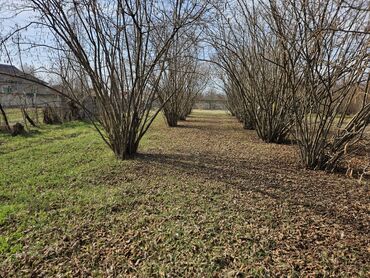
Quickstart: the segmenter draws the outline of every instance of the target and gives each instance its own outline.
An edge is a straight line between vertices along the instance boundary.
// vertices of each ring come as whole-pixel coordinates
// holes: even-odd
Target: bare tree
[[[88,77],[88,84],[82,85],[90,87],[101,107],[101,114],[95,126],[108,146],[112,149],[118,159],[123,159],[133,156],[137,151],[140,140],[148,129],[162,107],[152,111],[153,103],[156,97],[159,82],[163,73],[163,69],[160,65],[172,43],[175,35],[183,29],[195,23],[200,18],[207,8],[207,3],[203,1],[173,0],[169,1],[103,1],[93,0],[67,1],[55,0],[51,1],[35,0],[28,0],[26,5],[40,14],[36,24],[48,30],[53,36],[53,43],[39,44],[34,41],[33,46],[45,47],[64,54],[64,58],[69,56],[73,63],[78,63]],[[169,25],[171,32],[162,32],[163,28],[169,29]],[[80,105],[79,99],[74,99]]]
[[[238,84],[237,80],[228,72],[225,72],[220,78],[223,83],[223,88],[225,93],[227,97],[227,107],[231,114],[236,117],[239,121],[243,123],[243,128],[249,130],[253,130],[255,121],[254,121],[244,96],[244,93],[242,89]]]
[[[369,122],[369,60],[368,47],[369,37],[368,6],[365,1],[339,1],[329,0],[309,1],[301,0],[297,1],[289,0],[249,1],[240,0],[216,8],[219,14],[219,22],[210,28],[211,43],[216,51],[214,62],[225,71],[224,83],[229,105],[236,116],[244,122],[250,119],[260,138],[268,142],[282,142],[294,125],[294,135],[298,144],[303,163],[307,168],[333,170],[341,159],[355,148]],[[348,106],[362,95],[362,101],[357,113],[348,122]]]
[[[272,60],[281,61],[284,53],[279,48],[276,37],[271,35],[272,31],[265,19],[266,14],[261,5],[257,5],[253,2],[243,1],[237,1],[235,5],[231,3],[226,11],[219,10],[221,20],[212,36],[212,43],[216,50],[218,62],[227,73],[227,87],[230,104],[234,103],[239,106],[236,113],[243,122],[246,128],[254,128],[260,138],[267,142],[283,142],[288,134],[293,123],[293,117],[291,111],[292,93],[287,84],[286,72],[279,65],[269,62]]]
[[[179,120],[186,120],[186,117],[190,115],[191,113],[197,98],[204,91],[208,84],[209,78],[209,72],[207,68],[203,65],[198,62],[194,61],[194,69],[193,73],[189,75],[185,89],[180,101]]]
[[[0,111],[2,115],[3,120],[5,125],[5,127],[7,131],[11,131],[11,128],[8,120],[7,115],[1,103],[0,104]]]
[[[368,22],[368,13],[363,9],[356,9],[352,7],[364,7],[366,1],[291,1],[275,1],[271,0],[266,8],[271,12],[271,26],[284,53],[284,63],[275,62],[285,70],[288,79],[289,85],[293,92],[293,104],[295,119],[295,136],[299,145],[302,162],[307,168],[333,170],[344,155],[350,153],[356,144],[362,137],[364,131],[370,120],[369,85],[369,55],[368,51],[369,33],[365,32]],[[346,120],[347,110],[355,95],[359,92],[363,93],[362,103],[358,113],[350,121]]]
[[[11,129],[7,116],[7,115],[0,101],[0,111],[2,116],[3,122],[4,120],[5,127],[7,131],[10,131]],[[5,39],[2,33],[2,31],[4,30],[0,29],[0,53],[2,52]],[[0,3],[0,12],[3,8],[4,3]]]
[[[184,28],[183,32],[175,34],[172,45],[168,50],[166,57],[162,63],[163,72],[158,91],[159,100],[163,108],[163,113],[167,123],[171,127],[177,126],[178,120],[184,120],[191,110],[195,97],[203,87],[207,84],[206,79],[206,72],[204,68],[198,60],[201,38],[202,40],[203,30],[206,25],[205,20],[199,21],[188,28]],[[198,86],[200,79],[203,83],[203,86]]]
[[[206,86],[207,82],[206,72],[202,68],[194,55],[197,51],[192,47],[187,47],[183,45],[180,50],[187,50],[182,53],[174,53],[174,55],[169,55],[165,67],[162,79],[159,86],[159,97],[160,101],[163,106],[163,112],[168,125],[171,127],[177,126],[178,120],[185,120],[190,113],[196,97]]]

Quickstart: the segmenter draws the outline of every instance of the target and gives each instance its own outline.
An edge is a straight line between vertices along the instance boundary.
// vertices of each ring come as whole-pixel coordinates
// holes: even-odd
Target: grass
[[[5,110],[7,117],[8,120],[10,124],[14,124],[18,122],[23,123],[24,123],[24,119],[22,114],[21,109],[15,108],[6,108]],[[40,108],[38,108],[38,112],[36,115],[36,110],[34,109],[27,109],[27,112],[32,119],[37,122],[37,117],[35,116],[38,116],[38,121],[42,122],[42,109]],[[0,123],[3,120],[1,116]]]
[[[0,139],[1,145],[0,166],[1,202],[0,223],[10,224],[11,228],[1,236],[2,251],[14,251],[14,245],[18,245],[19,234],[35,223],[44,223],[47,212],[56,207],[62,198],[67,202],[71,202],[74,196],[69,194],[76,190],[70,183],[84,183],[83,176],[88,175],[90,171],[95,171],[108,167],[113,160],[111,154],[101,142],[94,132],[86,123],[70,123],[63,126],[45,126],[40,130],[26,137],[17,137],[13,138],[8,135],[1,135]],[[97,155],[101,157],[100,161],[95,159]]]
[[[325,276],[367,276],[369,255],[366,251],[368,224],[366,189],[343,177],[303,171],[294,166],[294,147],[261,143],[250,133],[243,131],[234,120],[221,111],[209,113],[198,111],[178,128],[167,128],[162,118],[158,118],[140,146],[140,154],[135,160],[117,161],[89,123],[73,122],[59,126],[43,126],[26,137],[12,137],[0,133],[0,276],[135,276],[139,277],[168,276],[194,277],[221,276],[235,277],[250,276],[256,277],[285,275],[296,276],[318,275]],[[301,191],[303,185],[307,186],[307,190]],[[331,186],[325,190],[325,183]],[[353,221],[354,212],[358,217]],[[327,217],[335,211],[335,216]]]

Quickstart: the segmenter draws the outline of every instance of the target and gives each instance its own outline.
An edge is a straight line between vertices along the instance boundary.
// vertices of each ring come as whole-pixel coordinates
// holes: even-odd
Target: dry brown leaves
[[[43,276],[64,275],[68,276],[143,277],[159,276],[166,277],[247,277],[254,276],[349,277],[369,275],[370,253],[370,222],[369,183],[361,185],[343,175],[303,170],[298,166],[296,146],[267,144],[260,141],[253,131],[246,131],[231,117],[225,114],[203,113],[197,112],[178,128],[167,128],[158,123],[149,135],[150,145],[133,161],[123,169],[116,168],[94,182],[119,188],[117,201],[72,217],[64,227],[57,222],[41,234],[31,234],[25,239],[29,245],[43,236],[45,244],[39,248],[27,250],[3,264],[2,273],[6,275]]]

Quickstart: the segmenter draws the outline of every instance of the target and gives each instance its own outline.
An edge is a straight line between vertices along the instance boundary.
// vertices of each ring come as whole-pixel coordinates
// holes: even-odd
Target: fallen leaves
[[[332,276],[367,276],[369,272],[370,254],[370,209],[368,185],[360,186],[354,181],[341,175],[303,170],[297,166],[296,146],[267,144],[260,141],[253,131],[244,131],[235,120],[225,114],[204,113],[196,112],[187,121],[181,123],[185,128],[167,129],[161,122],[156,122],[154,128],[155,136],[149,135],[149,143],[135,160],[113,166],[103,174],[87,177],[88,183],[85,190],[96,190],[96,201],[88,203],[79,202],[65,203],[45,213],[49,216],[43,226],[31,228],[24,239],[25,247],[21,254],[5,257],[0,269],[3,276],[57,276],[154,277],[244,277],[289,276],[293,277]],[[68,210],[63,210],[63,205],[72,207]]]

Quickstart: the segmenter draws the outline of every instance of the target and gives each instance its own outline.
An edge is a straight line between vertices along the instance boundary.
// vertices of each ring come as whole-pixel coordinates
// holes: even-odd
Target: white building
[[[0,102],[4,108],[29,107],[43,107],[48,105],[59,106],[61,100],[60,96],[45,86],[47,83],[29,74],[27,74],[21,71],[14,66],[10,65],[0,64]]]

